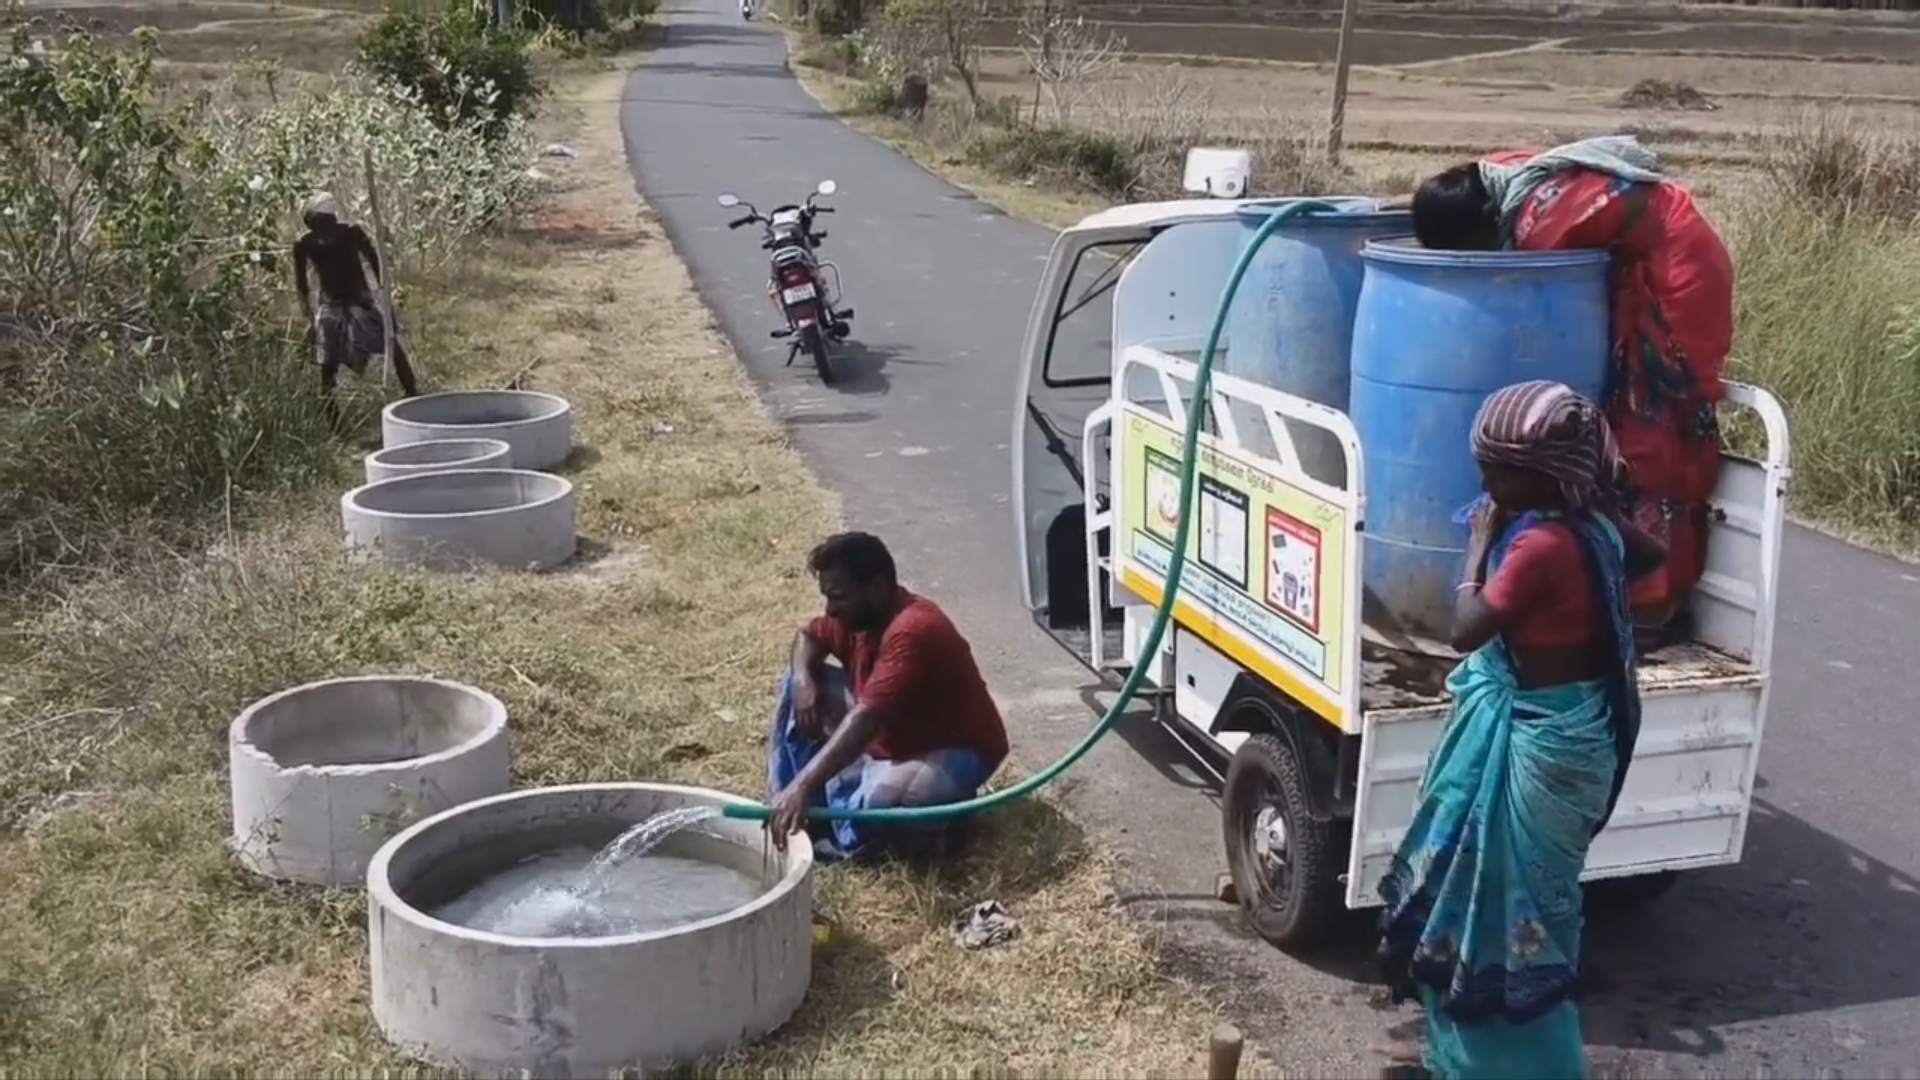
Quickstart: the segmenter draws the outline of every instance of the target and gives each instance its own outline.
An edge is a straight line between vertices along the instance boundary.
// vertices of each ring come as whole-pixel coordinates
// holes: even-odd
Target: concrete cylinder
[[[383,446],[392,447],[418,442],[476,438],[497,438],[511,446],[511,467],[518,469],[549,470],[560,466],[572,452],[572,407],[566,399],[551,394],[514,390],[466,390],[431,394],[397,400],[386,406],[382,414]]]
[[[346,542],[356,557],[422,567],[434,571],[460,571],[487,565],[520,570],[545,570],[569,561],[577,551],[576,500],[573,483],[562,476],[521,469],[475,469],[420,472],[364,485],[345,493],[341,503]]]
[[[367,483],[423,472],[469,469],[502,469],[511,467],[511,447],[503,441],[490,438],[465,438],[404,444],[380,449],[368,454],[363,461]]]
[[[320,681],[282,691],[247,706],[231,724],[229,738],[233,846],[242,865],[262,876],[319,885],[362,887],[369,862],[383,842],[415,822],[471,800],[504,792],[510,788],[510,754],[506,708],[496,697],[478,688],[428,677],[371,675]]]
[[[725,914],[657,931],[600,938],[519,938],[452,925],[426,914],[484,876],[554,846],[571,830],[616,831],[669,809],[747,801],[709,789],[646,783],[610,783],[539,788],[480,800],[420,822],[389,841],[376,856],[368,874],[372,1012],[381,1031],[402,1051],[429,1063],[486,1076],[578,1077],[618,1075],[622,1069],[660,1069],[726,1053],[778,1029],[799,1009],[811,979],[812,850],[806,843],[793,843],[783,855],[766,846],[759,822],[716,818],[700,824],[700,856],[761,877],[767,890],[749,903]]]

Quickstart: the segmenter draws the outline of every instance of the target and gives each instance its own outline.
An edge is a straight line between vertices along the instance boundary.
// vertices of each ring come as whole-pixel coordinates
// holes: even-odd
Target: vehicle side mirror
[[[724,207],[731,208],[739,205],[741,201],[737,196],[731,193],[723,193],[718,196],[718,203]]]
[[[837,190],[837,185],[834,180],[829,179],[819,182],[816,188],[816,194],[823,196],[832,196]]]

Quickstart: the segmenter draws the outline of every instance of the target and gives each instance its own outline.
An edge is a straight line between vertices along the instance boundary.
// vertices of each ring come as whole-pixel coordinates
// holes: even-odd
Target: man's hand
[[[810,794],[797,783],[789,785],[779,793],[771,803],[771,812],[764,825],[776,849],[784,853],[790,836],[805,829],[806,816],[811,804]]]
[[[823,739],[830,731],[844,710],[844,702],[823,694],[818,684],[810,674],[802,671],[795,674],[793,685],[793,704],[796,726],[800,733],[815,740]]]

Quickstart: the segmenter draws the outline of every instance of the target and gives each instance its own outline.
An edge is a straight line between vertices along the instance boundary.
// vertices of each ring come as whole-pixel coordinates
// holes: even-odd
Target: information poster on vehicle
[[[1335,701],[1344,693],[1344,649],[1350,646],[1343,603],[1351,534],[1345,510],[1254,465],[1203,432],[1193,507],[1181,587],[1180,623],[1226,653],[1237,657],[1285,690],[1303,674],[1324,687]],[[1157,601],[1172,565],[1174,539],[1181,515],[1179,455],[1184,435],[1162,419],[1129,409],[1123,413],[1123,521],[1116,522],[1124,581],[1134,590]]]

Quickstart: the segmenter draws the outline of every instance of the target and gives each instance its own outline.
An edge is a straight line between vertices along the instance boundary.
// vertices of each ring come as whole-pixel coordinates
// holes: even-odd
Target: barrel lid
[[[1365,243],[1361,253],[1366,261],[1413,266],[1517,270],[1585,267],[1606,264],[1611,256],[1605,249],[1581,249],[1534,251],[1459,251],[1426,249],[1411,235],[1377,238]]]
[[[1302,202],[1316,202],[1330,204],[1331,210],[1313,210],[1289,223],[1287,227],[1317,225],[1343,226],[1366,225],[1376,226],[1389,221],[1410,221],[1410,212],[1403,210],[1380,210],[1380,200],[1364,196],[1332,196],[1306,197],[1302,196],[1267,199],[1244,202],[1234,211],[1239,220],[1249,225],[1263,224],[1279,211],[1288,206]]]

